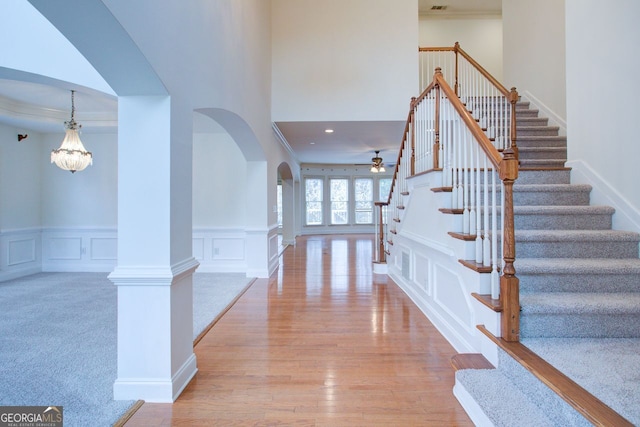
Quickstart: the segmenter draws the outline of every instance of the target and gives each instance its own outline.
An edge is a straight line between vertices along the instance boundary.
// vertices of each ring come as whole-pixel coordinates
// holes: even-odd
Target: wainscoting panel
[[[117,238],[90,238],[90,254],[91,260],[102,260],[117,261]]]
[[[468,295],[466,291],[463,287],[459,276],[454,272],[442,265],[436,265],[434,269],[434,300],[441,310],[449,315],[452,321],[454,321],[464,328],[470,328],[472,316],[469,310]]]
[[[57,228],[55,229],[42,229],[42,272],[110,272],[115,268],[117,261],[117,230],[113,228]]]
[[[425,239],[415,239],[400,232],[394,239],[392,254],[394,259],[389,263],[389,275],[408,295],[459,352],[479,352],[479,344],[475,327],[476,318],[471,293],[479,291],[480,279],[478,274],[460,264],[454,250],[440,244],[436,245],[429,241],[425,244]]]
[[[193,231],[192,249],[194,258],[201,264],[196,271],[209,273],[222,272],[246,272],[247,267],[246,256],[246,234],[244,230],[240,229],[216,228],[198,228]]]
[[[197,261],[201,262],[204,260],[205,254],[205,240],[206,239],[198,237],[200,238],[193,238],[192,243],[192,252],[193,256]]]
[[[431,296],[432,292],[432,282],[430,279],[432,275],[431,272],[431,263],[429,259],[421,254],[414,253],[414,282],[417,287],[424,292],[427,296]]]
[[[37,229],[28,229],[4,231],[0,233],[0,281],[5,281],[37,273],[41,271],[41,233],[39,228]]]
[[[36,250],[37,240],[34,236],[29,238],[17,239],[10,239],[7,243],[7,266],[9,267],[27,263],[32,263],[37,261]]]
[[[78,237],[50,237],[47,239],[48,255],[47,260],[81,260],[83,251],[82,242],[82,238]]]
[[[212,258],[215,260],[244,260],[245,248],[244,238],[229,238],[231,237],[217,238],[212,238]]]

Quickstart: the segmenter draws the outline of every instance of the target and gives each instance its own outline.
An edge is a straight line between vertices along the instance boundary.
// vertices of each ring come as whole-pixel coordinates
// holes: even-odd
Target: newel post
[[[500,164],[500,176],[504,186],[504,223],[503,256],[504,264],[503,273],[500,277],[500,299],[503,310],[501,320],[501,337],[507,341],[519,341],[520,313],[519,290],[519,280],[516,276],[514,264],[516,257],[513,200],[513,186],[518,174],[518,161],[515,152],[511,147],[503,151],[503,159]]]
[[[378,263],[386,263],[386,254],[384,244],[384,228],[383,207],[389,204],[386,202],[375,202],[374,204],[379,208],[378,213],[379,220],[378,223]]]
[[[511,130],[510,128],[511,147],[514,153],[516,160],[520,159],[517,145],[517,135],[516,112],[516,104],[519,98],[519,95],[515,87],[512,87],[509,96],[509,101],[511,105],[511,124],[510,122]]]
[[[435,88],[435,115],[434,122],[435,120],[434,133],[433,162],[433,169],[438,169],[440,162],[439,163],[440,140],[440,85],[436,83]],[[435,74],[441,76],[441,67],[436,68]]]
[[[454,90],[455,94],[459,97],[459,90],[458,77],[458,68],[459,48],[459,42],[455,42],[454,46],[455,58],[455,77]]]
[[[410,145],[411,149],[410,172],[410,176],[415,175],[415,135],[416,128],[415,119],[415,110],[417,105],[416,100],[416,96],[411,98],[410,108],[411,110],[410,117],[411,129],[410,127],[411,138]]]

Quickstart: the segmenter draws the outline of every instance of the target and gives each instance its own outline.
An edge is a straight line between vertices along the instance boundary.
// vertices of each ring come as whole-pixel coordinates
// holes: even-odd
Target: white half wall
[[[396,228],[397,234],[392,237],[391,255],[387,257],[387,262],[389,275],[407,294],[424,313],[458,352],[482,352],[480,334],[475,326],[481,321],[486,321],[485,314],[479,311],[471,292],[489,293],[488,275],[481,275],[461,265],[458,260],[470,258],[469,254],[473,249],[474,242],[465,242],[452,238],[447,232],[457,230],[461,221],[460,215],[451,215],[440,212],[437,208],[450,206],[451,193],[433,193],[430,188],[442,186],[442,175],[438,172],[432,172],[409,180],[409,197],[402,200],[406,207]],[[491,329],[495,329],[495,325],[489,325]]]

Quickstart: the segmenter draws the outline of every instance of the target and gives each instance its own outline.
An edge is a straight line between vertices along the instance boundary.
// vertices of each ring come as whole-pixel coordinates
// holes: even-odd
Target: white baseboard
[[[35,266],[27,266],[29,267],[11,269],[10,271],[4,271],[0,272],[0,282],[2,282],[19,278],[34,274],[40,273],[42,271],[39,265]]]
[[[130,378],[116,379],[113,388],[114,396],[114,400],[144,400],[145,402],[160,403],[171,403],[176,400],[197,372],[196,359],[194,354],[192,354],[173,377],[165,380],[154,378]]]
[[[566,119],[562,117],[529,92],[530,91],[525,91],[521,94],[520,94],[523,99],[530,102],[534,108],[539,110],[541,114],[539,115],[542,117],[547,117],[549,120],[549,126],[559,126],[559,135],[563,136],[567,136],[567,128]]]

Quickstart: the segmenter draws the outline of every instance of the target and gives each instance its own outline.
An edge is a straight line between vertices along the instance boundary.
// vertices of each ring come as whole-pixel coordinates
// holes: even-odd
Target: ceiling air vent
[[[447,6],[441,5],[433,5],[431,8],[431,10],[438,10],[438,11],[442,10],[446,10]]]

